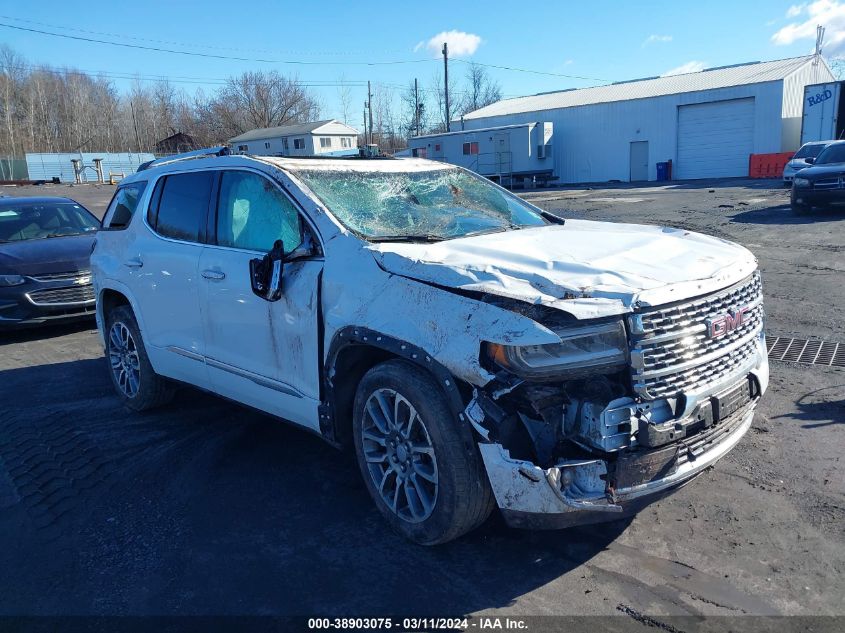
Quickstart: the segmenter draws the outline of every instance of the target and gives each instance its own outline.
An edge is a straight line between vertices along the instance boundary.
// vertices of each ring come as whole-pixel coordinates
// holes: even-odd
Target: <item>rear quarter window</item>
[[[214,175],[214,172],[194,172],[167,176],[158,183],[150,209],[149,222],[156,232],[163,236],[175,239],[195,242],[199,241],[201,230],[205,225]]]
[[[104,228],[115,230],[125,229],[129,224],[138,206],[141,197],[146,187],[147,183],[143,181],[122,186],[118,188],[106,212],[104,220]]]

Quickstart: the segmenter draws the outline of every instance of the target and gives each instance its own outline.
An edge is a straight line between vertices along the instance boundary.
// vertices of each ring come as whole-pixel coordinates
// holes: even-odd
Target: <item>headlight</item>
[[[546,379],[560,377],[564,375],[583,375],[605,373],[627,365],[627,341],[624,326],[620,321],[586,326],[569,328],[554,332],[561,338],[561,342],[543,345],[515,346],[487,343],[487,350],[492,360],[521,377],[529,379]]]
[[[13,286],[20,285],[25,283],[24,277],[17,275],[0,275],[0,287],[7,286]]]
[[[794,178],[793,182],[796,187],[806,187],[810,185],[810,181],[806,178],[805,178],[798,177]]]

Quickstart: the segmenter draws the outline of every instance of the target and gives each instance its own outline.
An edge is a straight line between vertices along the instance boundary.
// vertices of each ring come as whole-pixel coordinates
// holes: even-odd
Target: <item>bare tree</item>
[[[466,74],[467,86],[467,90],[465,91],[461,114],[466,114],[501,100],[502,96],[501,88],[499,84],[489,76],[485,68],[475,63],[470,63]]]
[[[20,92],[22,86],[23,64],[23,59],[8,46],[4,44],[0,48],[0,105],[5,130],[5,143],[8,148],[9,160],[0,173],[4,179],[11,178],[12,166],[12,157],[18,148],[17,129],[22,118]]]
[[[165,80],[150,85],[137,79],[125,94],[120,95],[109,78],[90,74],[69,68],[32,67],[10,47],[3,45],[0,49],[0,179],[11,178],[12,157],[21,158],[25,152],[86,151],[154,151],[156,142],[179,130],[189,134],[202,146],[218,144],[244,131],[258,127],[269,127],[317,119],[322,107],[317,97],[301,85],[295,77],[283,77],[274,71],[246,73],[231,79],[211,96],[199,89],[192,97]],[[390,104],[382,108],[382,126],[387,130],[393,128]]]
[[[338,82],[338,98],[340,105],[342,119],[344,123],[349,124],[352,104],[352,98],[350,86],[346,82],[345,76],[341,75],[341,76]]]
[[[432,115],[437,117],[431,124],[430,132],[436,133],[445,131],[447,127],[445,107],[445,90],[442,72],[438,71],[432,78],[431,83],[430,92],[434,99],[436,108]],[[464,92],[460,90],[456,79],[454,73],[450,74],[449,89],[450,119],[454,119],[456,114],[463,112],[463,102]]]
[[[419,127],[422,134],[429,129],[429,100],[427,97],[428,91],[424,89],[415,91],[415,85],[411,81],[408,86],[400,95],[400,103],[401,107],[400,124],[402,133],[407,137],[411,137],[417,135],[417,123],[416,118],[418,109],[419,119]]]
[[[841,57],[835,57],[828,60],[828,64],[833,74],[837,80],[842,80],[845,76],[845,58]]]
[[[228,81],[211,104],[213,114],[220,118],[221,129],[226,130],[233,136],[255,128],[271,127],[309,120],[318,117],[320,108],[315,98],[299,84],[298,79],[283,77],[277,71],[262,72],[245,72],[245,73]]]

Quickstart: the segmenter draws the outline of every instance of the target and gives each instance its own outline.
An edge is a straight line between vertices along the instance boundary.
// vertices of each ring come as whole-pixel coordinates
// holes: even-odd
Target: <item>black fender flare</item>
[[[458,420],[464,420],[463,412],[466,405],[458,387],[458,381],[448,369],[432,357],[428,352],[414,345],[396,338],[365,327],[347,326],[336,331],[329,346],[323,371],[323,401],[320,406],[319,417],[320,430],[324,437],[332,443],[338,443],[338,435],[336,431],[334,404],[337,387],[334,382],[336,364],[341,352],[353,346],[369,347],[386,352],[395,357],[402,358],[429,372],[439,384],[446,398],[448,405]]]

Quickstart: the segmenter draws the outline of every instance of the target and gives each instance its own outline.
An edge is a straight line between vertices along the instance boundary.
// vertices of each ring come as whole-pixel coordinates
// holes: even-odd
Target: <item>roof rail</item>
[[[208,148],[167,156],[143,163],[138,167],[137,171],[141,171],[173,162],[215,156],[226,156],[230,154],[230,149],[226,146],[220,146],[216,147]]]

